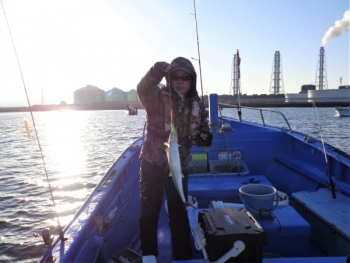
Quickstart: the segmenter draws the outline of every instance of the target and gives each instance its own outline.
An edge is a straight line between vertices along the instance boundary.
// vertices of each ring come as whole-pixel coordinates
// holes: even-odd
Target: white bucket
[[[244,205],[239,203],[225,203],[221,201],[211,201],[209,205],[209,208],[244,208]]]
[[[245,206],[247,210],[255,216],[261,216],[268,215],[278,204],[278,197],[275,207],[273,202],[274,198],[277,194],[277,190],[273,187],[268,185],[258,184],[249,184],[242,186],[239,190],[239,194],[242,202]]]
[[[198,206],[198,203],[196,198],[192,196],[189,195],[188,198],[188,203],[193,206],[187,206],[186,208],[187,210],[196,208],[197,210]],[[168,211],[167,200],[166,200],[164,205],[165,207],[166,212],[168,213]]]

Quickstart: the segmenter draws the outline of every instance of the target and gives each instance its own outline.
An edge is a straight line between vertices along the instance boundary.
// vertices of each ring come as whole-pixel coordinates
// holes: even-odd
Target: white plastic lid
[[[156,257],[152,255],[147,255],[149,256],[143,256],[142,258],[142,262],[145,263],[157,263]]]

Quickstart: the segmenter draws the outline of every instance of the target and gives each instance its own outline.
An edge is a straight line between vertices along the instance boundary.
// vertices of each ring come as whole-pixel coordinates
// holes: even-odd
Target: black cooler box
[[[262,246],[267,244],[267,239],[266,234],[262,227],[257,222],[254,218],[246,209],[238,208],[220,208],[222,209],[203,210],[198,213],[198,221],[203,230],[206,241],[206,253],[207,251],[209,261],[216,261],[218,259],[232,248],[235,241],[240,240],[245,244],[245,249],[236,258],[231,258],[226,262],[262,262]]]

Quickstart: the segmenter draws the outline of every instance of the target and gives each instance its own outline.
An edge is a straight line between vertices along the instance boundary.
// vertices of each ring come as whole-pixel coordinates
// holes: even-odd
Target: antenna
[[[269,93],[272,94],[284,94],[284,86],[282,74],[282,66],[280,52],[278,51],[276,51],[274,57],[272,69],[271,79]]]

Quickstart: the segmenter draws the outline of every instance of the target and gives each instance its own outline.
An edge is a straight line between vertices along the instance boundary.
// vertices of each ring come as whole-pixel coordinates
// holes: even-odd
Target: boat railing
[[[265,128],[267,126],[266,123],[264,115],[264,112],[268,112],[275,113],[281,116],[286,124],[290,133],[292,133],[293,132],[289,123],[287,119],[283,113],[279,111],[275,110],[265,109],[251,107],[235,105],[234,104],[220,103],[219,105],[220,113],[221,117],[221,107],[236,108],[237,110],[238,118],[242,123],[242,119],[241,108],[250,110],[259,111],[262,123],[262,124]]]

